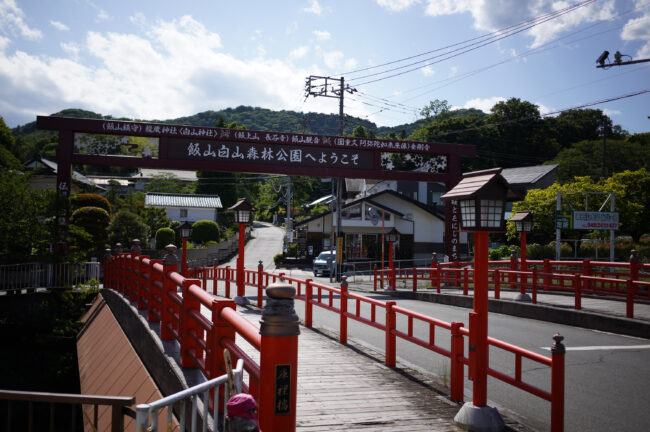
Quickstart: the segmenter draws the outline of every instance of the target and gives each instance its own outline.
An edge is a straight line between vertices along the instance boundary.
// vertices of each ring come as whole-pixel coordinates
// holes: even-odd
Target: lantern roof
[[[240,198],[234,205],[228,208],[228,210],[237,211],[251,211],[251,212],[255,210],[251,204],[250,204],[246,198]]]
[[[518,211],[512,215],[509,220],[509,221],[513,222],[520,221],[524,221],[531,220],[532,222],[533,217],[532,213],[529,211]]]
[[[508,183],[501,174],[502,168],[494,168],[490,169],[465,173],[461,181],[452,189],[440,197],[443,200],[455,200],[470,199],[479,195],[484,196],[494,195],[506,197],[506,201],[510,201],[521,198],[518,193],[511,189]]]

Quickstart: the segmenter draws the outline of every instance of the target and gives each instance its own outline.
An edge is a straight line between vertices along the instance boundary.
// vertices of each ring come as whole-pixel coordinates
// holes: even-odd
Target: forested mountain
[[[462,170],[467,171],[499,166],[504,168],[552,163],[560,163],[560,179],[567,180],[573,175],[588,175],[596,178],[602,174],[602,149],[603,133],[612,144],[606,148],[608,162],[606,170],[609,174],[622,167],[637,169],[648,166],[647,134],[629,135],[599,109],[570,110],[553,117],[542,117],[536,105],[516,98],[494,104],[489,114],[475,109],[452,110],[446,101],[433,101],[421,111],[422,118],[414,122],[393,127],[379,127],[372,122],[351,116],[345,116],[345,134],[359,137],[401,139],[419,141],[471,144],[477,146],[477,157],[464,159]],[[337,136],[339,127],[337,114],[301,113],[287,110],[277,111],[256,107],[240,106],[217,111],[206,111],[191,116],[165,120],[164,122],[197,126],[243,127],[250,130],[267,130]],[[57,143],[55,132],[36,130],[34,122],[12,129],[15,142],[7,149],[22,163],[39,153],[50,157],[54,156]],[[110,119],[114,117],[78,109],[67,109],[53,115],[83,118]],[[163,122],[159,120],[142,120],[144,121]]]

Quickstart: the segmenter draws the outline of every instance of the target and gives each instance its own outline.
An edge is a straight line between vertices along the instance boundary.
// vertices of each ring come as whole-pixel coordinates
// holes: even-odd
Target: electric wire
[[[561,11],[543,19],[535,21],[531,24],[528,24],[522,28],[518,28],[508,32],[504,35],[493,36],[486,41],[475,42],[464,46],[427,59],[379,72],[365,75],[351,80],[351,85],[358,87],[409,73],[420,69],[425,66],[429,66],[447,60],[451,59],[517,34],[570,12],[577,8],[592,3],[596,0],[588,0],[584,2],[562,10]],[[356,82],[360,80],[397,71],[401,71],[390,75],[363,82]],[[417,67],[411,67],[417,65]],[[403,70],[407,68],[411,69]]]

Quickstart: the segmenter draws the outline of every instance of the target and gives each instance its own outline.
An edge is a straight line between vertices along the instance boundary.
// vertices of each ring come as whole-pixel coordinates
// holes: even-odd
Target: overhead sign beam
[[[447,191],[453,188],[461,179],[460,158],[476,156],[476,147],[472,145],[422,142],[248,130],[101,119],[86,119],[46,116],[37,116],[38,129],[59,131],[57,191],[62,195],[69,196],[70,168],[71,164],[100,165],[168,169],[262,173],[322,177],[377,179],[434,182],[445,183]],[[457,227],[457,206],[450,202],[445,205],[445,252],[451,260],[459,260],[459,237]]]
[[[70,161],[74,164],[129,166],[170,169],[206,170],[334,177],[449,182],[451,159],[476,155],[475,146],[459,144],[415,142],[394,140],[300,134],[151,123],[38,116],[36,121],[39,129],[72,131],[75,138],[75,147]],[[117,142],[111,147],[108,141],[102,142],[103,135],[115,135],[125,137],[147,137],[156,139],[155,149],[143,154],[129,154],[115,148],[127,146],[122,142]],[[94,141],[80,149],[78,144],[84,141]],[[397,163],[392,154],[401,154]]]

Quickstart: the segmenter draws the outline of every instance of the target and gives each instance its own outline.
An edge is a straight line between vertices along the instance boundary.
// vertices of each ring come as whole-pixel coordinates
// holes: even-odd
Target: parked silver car
[[[328,251],[323,251],[314,259],[313,264],[313,270],[314,276],[329,275],[331,274],[333,269],[336,258],[336,250],[331,251],[327,250]]]

